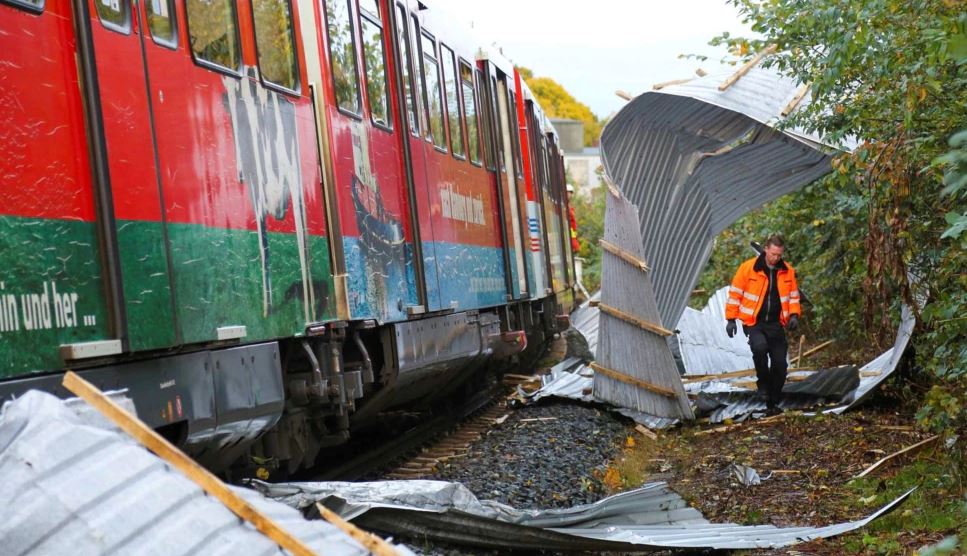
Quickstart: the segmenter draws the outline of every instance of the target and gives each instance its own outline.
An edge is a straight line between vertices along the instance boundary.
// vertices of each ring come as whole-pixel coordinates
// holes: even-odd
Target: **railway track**
[[[457,411],[434,416],[393,439],[382,442],[345,461],[339,465],[314,474],[313,480],[324,481],[351,481],[374,475],[390,478],[417,478],[430,472],[435,464],[465,453],[470,443],[477,439],[501,416],[508,412],[506,396],[509,392],[506,386],[499,384],[474,396]]]

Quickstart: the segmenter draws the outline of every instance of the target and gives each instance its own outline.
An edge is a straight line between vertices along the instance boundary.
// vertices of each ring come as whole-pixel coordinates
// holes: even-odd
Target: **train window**
[[[11,4],[15,7],[20,7],[35,13],[40,13],[43,11],[45,4],[45,0],[0,0],[0,3],[5,2]]]
[[[492,105],[492,96],[493,92],[487,88],[488,82],[487,78],[483,72],[479,68],[476,70],[479,95],[479,102],[481,110],[480,119],[482,126],[481,130],[483,149],[483,155],[486,168],[491,171],[496,171],[495,156],[493,150],[495,134],[493,128],[494,115]]]
[[[99,18],[102,24],[109,29],[126,34],[130,32],[130,4],[125,0],[96,0],[94,4]]]
[[[386,68],[386,62],[382,28],[364,12],[361,18],[361,27],[363,47],[363,58],[365,73],[366,87],[371,117],[374,124],[388,129],[392,128],[392,116]]]
[[[177,48],[177,37],[175,11],[173,2],[175,0],[150,0],[146,5],[145,11],[149,29],[153,41],[158,44],[171,48]]]
[[[441,53],[445,86],[450,141],[453,155],[459,158],[465,158],[465,150],[463,138],[463,127],[461,123],[461,114],[459,105],[456,61],[453,51],[441,43]]]
[[[378,20],[380,15],[379,7],[377,0],[359,0],[359,5],[361,9],[367,12],[372,15]]]
[[[422,74],[423,70],[422,66],[421,45],[421,27],[418,16],[412,14],[412,27],[413,31],[412,48],[414,59],[413,70],[414,68],[414,80],[416,88],[416,95],[419,106],[417,109],[421,129],[429,141],[430,135],[429,112],[427,100],[426,87]]]
[[[291,91],[296,91],[299,86],[299,73],[295,50],[294,27],[292,10],[290,0],[253,0],[253,16],[259,68],[264,81]]]
[[[414,135],[419,136],[420,131],[417,113],[417,103],[414,95],[415,91],[412,72],[413,63],[405,8],[401,5],[397,5],[396,18],[398,45],[402,66],[402,74],[404,86],[404,100],[409,129]]]
[[[494,141],[495,147],[494,153],[497,166],[501,172],[506,171],[506,166],[504,158],[504,154],[506,146],[504,142],[504,126],[506,125],[501,110],[506,103],[505,85],[503,80],[500,81],[500,86],[498,86],[498,82],[494,76],[490,77],[492,101],[491,99],[491,108],[494,112],[494,127],[493,131],[495,139]]]
[[[187,0],[186,6],[189,40],[195,61],[205,65],[212,65],[236,74],[241,66],[241,54],[235,5],[232,0]]]
[[[472,163],[479,165],[481,164],[480,146],[480,130],[476,96],[474,86],[474,74],[469,64],[460,61],[460,72],[462,88],[464,112],[466,120],[467,136],[467,147],[468,155]]]
[[[435,56],[435,40],[425,32],[422,36],[423,74],[426,86],[429,114],[429,126],[430,136],[435,146],[443,150],[447,149],[443,121],[443,114],[439,66]]]
[[[359,85],[353,31],[348,0],[325,0],[325,6],[330,56],[335,95],[338,108],[354,115],[360,114]]]
[[[520,133],[519,131],[520,125],[518,117],[516,99],[514,92],[508,90],[510,103],[509,110],[511,126],[510,130],[514,167],[515,173],[518,178],[523,178],[523,174],[521,160],[521,152]]]

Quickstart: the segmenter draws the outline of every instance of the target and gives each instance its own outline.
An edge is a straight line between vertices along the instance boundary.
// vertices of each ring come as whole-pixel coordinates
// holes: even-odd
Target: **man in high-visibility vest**
[[[800,310],[800,295],[793,267],[783,260],[784,242],[781,236],[773,235],[767,240],[762,254],[742,263],[732,281],[726,306],[727,334],[732,338],[736,332],[736,319],[742,320],[744,332],[748,337],[757,376],[757,389],[767,400],[767,413],[771,415],[781,412],[779,404],[787,374],[787,343],[785,328],[791,331],[797,329]]]
[[[568,206],[568,213],[570,233],[571,248],[573,253],[576,254],[580,247],[578,240],[576,219],[575,212],[572,202],[572,198],[574,193],[574,187],[568,183],[566,187]]]

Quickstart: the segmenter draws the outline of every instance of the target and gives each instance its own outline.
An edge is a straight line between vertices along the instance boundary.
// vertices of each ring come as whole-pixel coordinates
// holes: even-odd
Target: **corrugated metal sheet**
[[[117,430],[103,428],[106,423],[79,415],[58,399],[46,393],[33,391],[4,406],[0,424],[0,496],[5,509],[0,529],[4,555],[57,554],[85,555],[116,554],[203,555],[285,555],[275,543],[244,522],[191,481]],[[242,496],[319,554],[366,555],[368,551],[329,523],[305,520],[298,511],[262,497],[250,489],[236,489]],[[406,547],[399,548],[405,554],[412,554]]]
[[[783,389],[783,398],[779,405],[786,410],[806,410],[829,404],[834,404],[853,394],[859,383],[857,367],[853,367],[823,369],[813,373],[798,372],[789,374],[809,377],[804,380],[787,382]],[[698,394],[697,405],[701,410],[696,412],[702,415],[707,415],[711,423],[719,423],[727,419],[735,419],[766,411],[766,401],[760,398],[755,390],[734,386],[736,382],[756,381],[754,376],[704,382],[685,385],[690,393]]]
[[[716,374],[732,371],[753,368],[753,362],[747,338],[740,331],[731,339],[726,333],[725,304],[728,298],[728,285],[715,292],[701,311],[686,307],[676,327],[678,331],[677,337],[686,374]]]
[[[520,549],[610,551],[645,551],[666,548],[724,549],[778,548],[817,538],[829,537],[860,528],[899,505],[912,491],[908,492],[865,519],[823,527],[796,527],[780,528],[770,525],[746,526],[734,524],[710,524],[664,483],[651,483],[637,489],[609,497],[596,503],[562,510],[518,510],[497,502],[479,500],[462,485],[435,481],[387,481],[371,483],[303,483],[271,484],[256,482],[254,486],[265,494],[298,508],[306,508],[318,501],[364,527],[388,532],[498,549]]]
[[[595,374],[593,389],[594,397],[617,406],[661,417],[692,419],[693,414],[681,382],[679,372],[664,336],[633,323],[633,318],[660,327],[661,323],[649,272],[643,272],[639,266],[632,264],[606,249],[602,255],[602,282],[600,328],[597,343],[596,361],[604,368]],[[626,199],[608,192],[606,204],[604,240],[629,257],[642,261],[638,213],[633,204]],[[635,382],[617,379],[620,374],[675,394],[669,395],[658,393]],[[604,369],[616,371],[619,375],[607,374]],[[625,316],[620,319],[615,313],[615,309]],[[614,309],[605,311],[606,306]]]
[[[795,130],[778,131],[773,128],[783,107],[796,95],[799,85],[769,70],[755,68],[722,93],[717,88],[728,75],[712,75],[640,95],[618,112],[605,128],[601,140],[604,168],[617,186],[639,209],[644,258],[653,266],[652,280],[662,322],[676,323],[686,306],[687,298],[711,252],[714,238],[739,217],[767,202],[816,180],[830,170],[830,157],[820,150],[820,139]]]
[[[909,305],[903,304],[901,311],[901,320],[894,346],[864,366],[860,370],[860,382],[857,388],[851,396],[845,406],[830,411],[840,413],[859,404],[869,396],[872,391],[895,371],[906,349],[916,324],[916,317]]]

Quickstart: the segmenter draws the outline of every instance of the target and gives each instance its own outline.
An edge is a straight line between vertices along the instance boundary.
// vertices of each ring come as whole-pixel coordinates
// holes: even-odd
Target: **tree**
[[[598,244],[604,233],[604,224],[606,193],[607,187],[598,187],[591,190],[588,195],[575,195],[571,200],[575,210],[580,248],[575,255],[584,259],[583,285],[592,293],[600,288],[601,276],[601,250]]]
[[[598,144],[603,125],[588,106],[578,101],[562,86],[551,78],[545,77],[534,77],[531,69],[520,67],[518,70],[544,110],[548,117],[574,119],[584,123],[584,146],[592,146]]]
[[[835,318],[836,310],[858,310],[857,315],[842,314],[844,322],[854,318],[870,339],[882,342],[894,325],[890,318],[898,298],[921,309],[914,344],[919,364],[932,374],[936,383],[921,414],[924,424],[947,430],[967,427],[967,319],[967,261],[964,254],[967,247],[967,196],[963,168],[967,139],[961,131],[967,127],[967,3],[963,0],[791,0],[732,0],[761,39],[721,36],[711,42],[728,45],[737,54],[753,53],[773,43],[778,52],[764,63],[811,86],[812,103],[791,116],[785,124],[817,131],[834,141],[855,136],[861,146],[834,159],[832,176],[806,190],[783,216],[786,226],[805,226],[797,230],[817,235],[826,250],[804,247],[818,261],[833,265],[841,284],[816,296],[817,310]],[[856,293],[863,293],[859,307]]]

